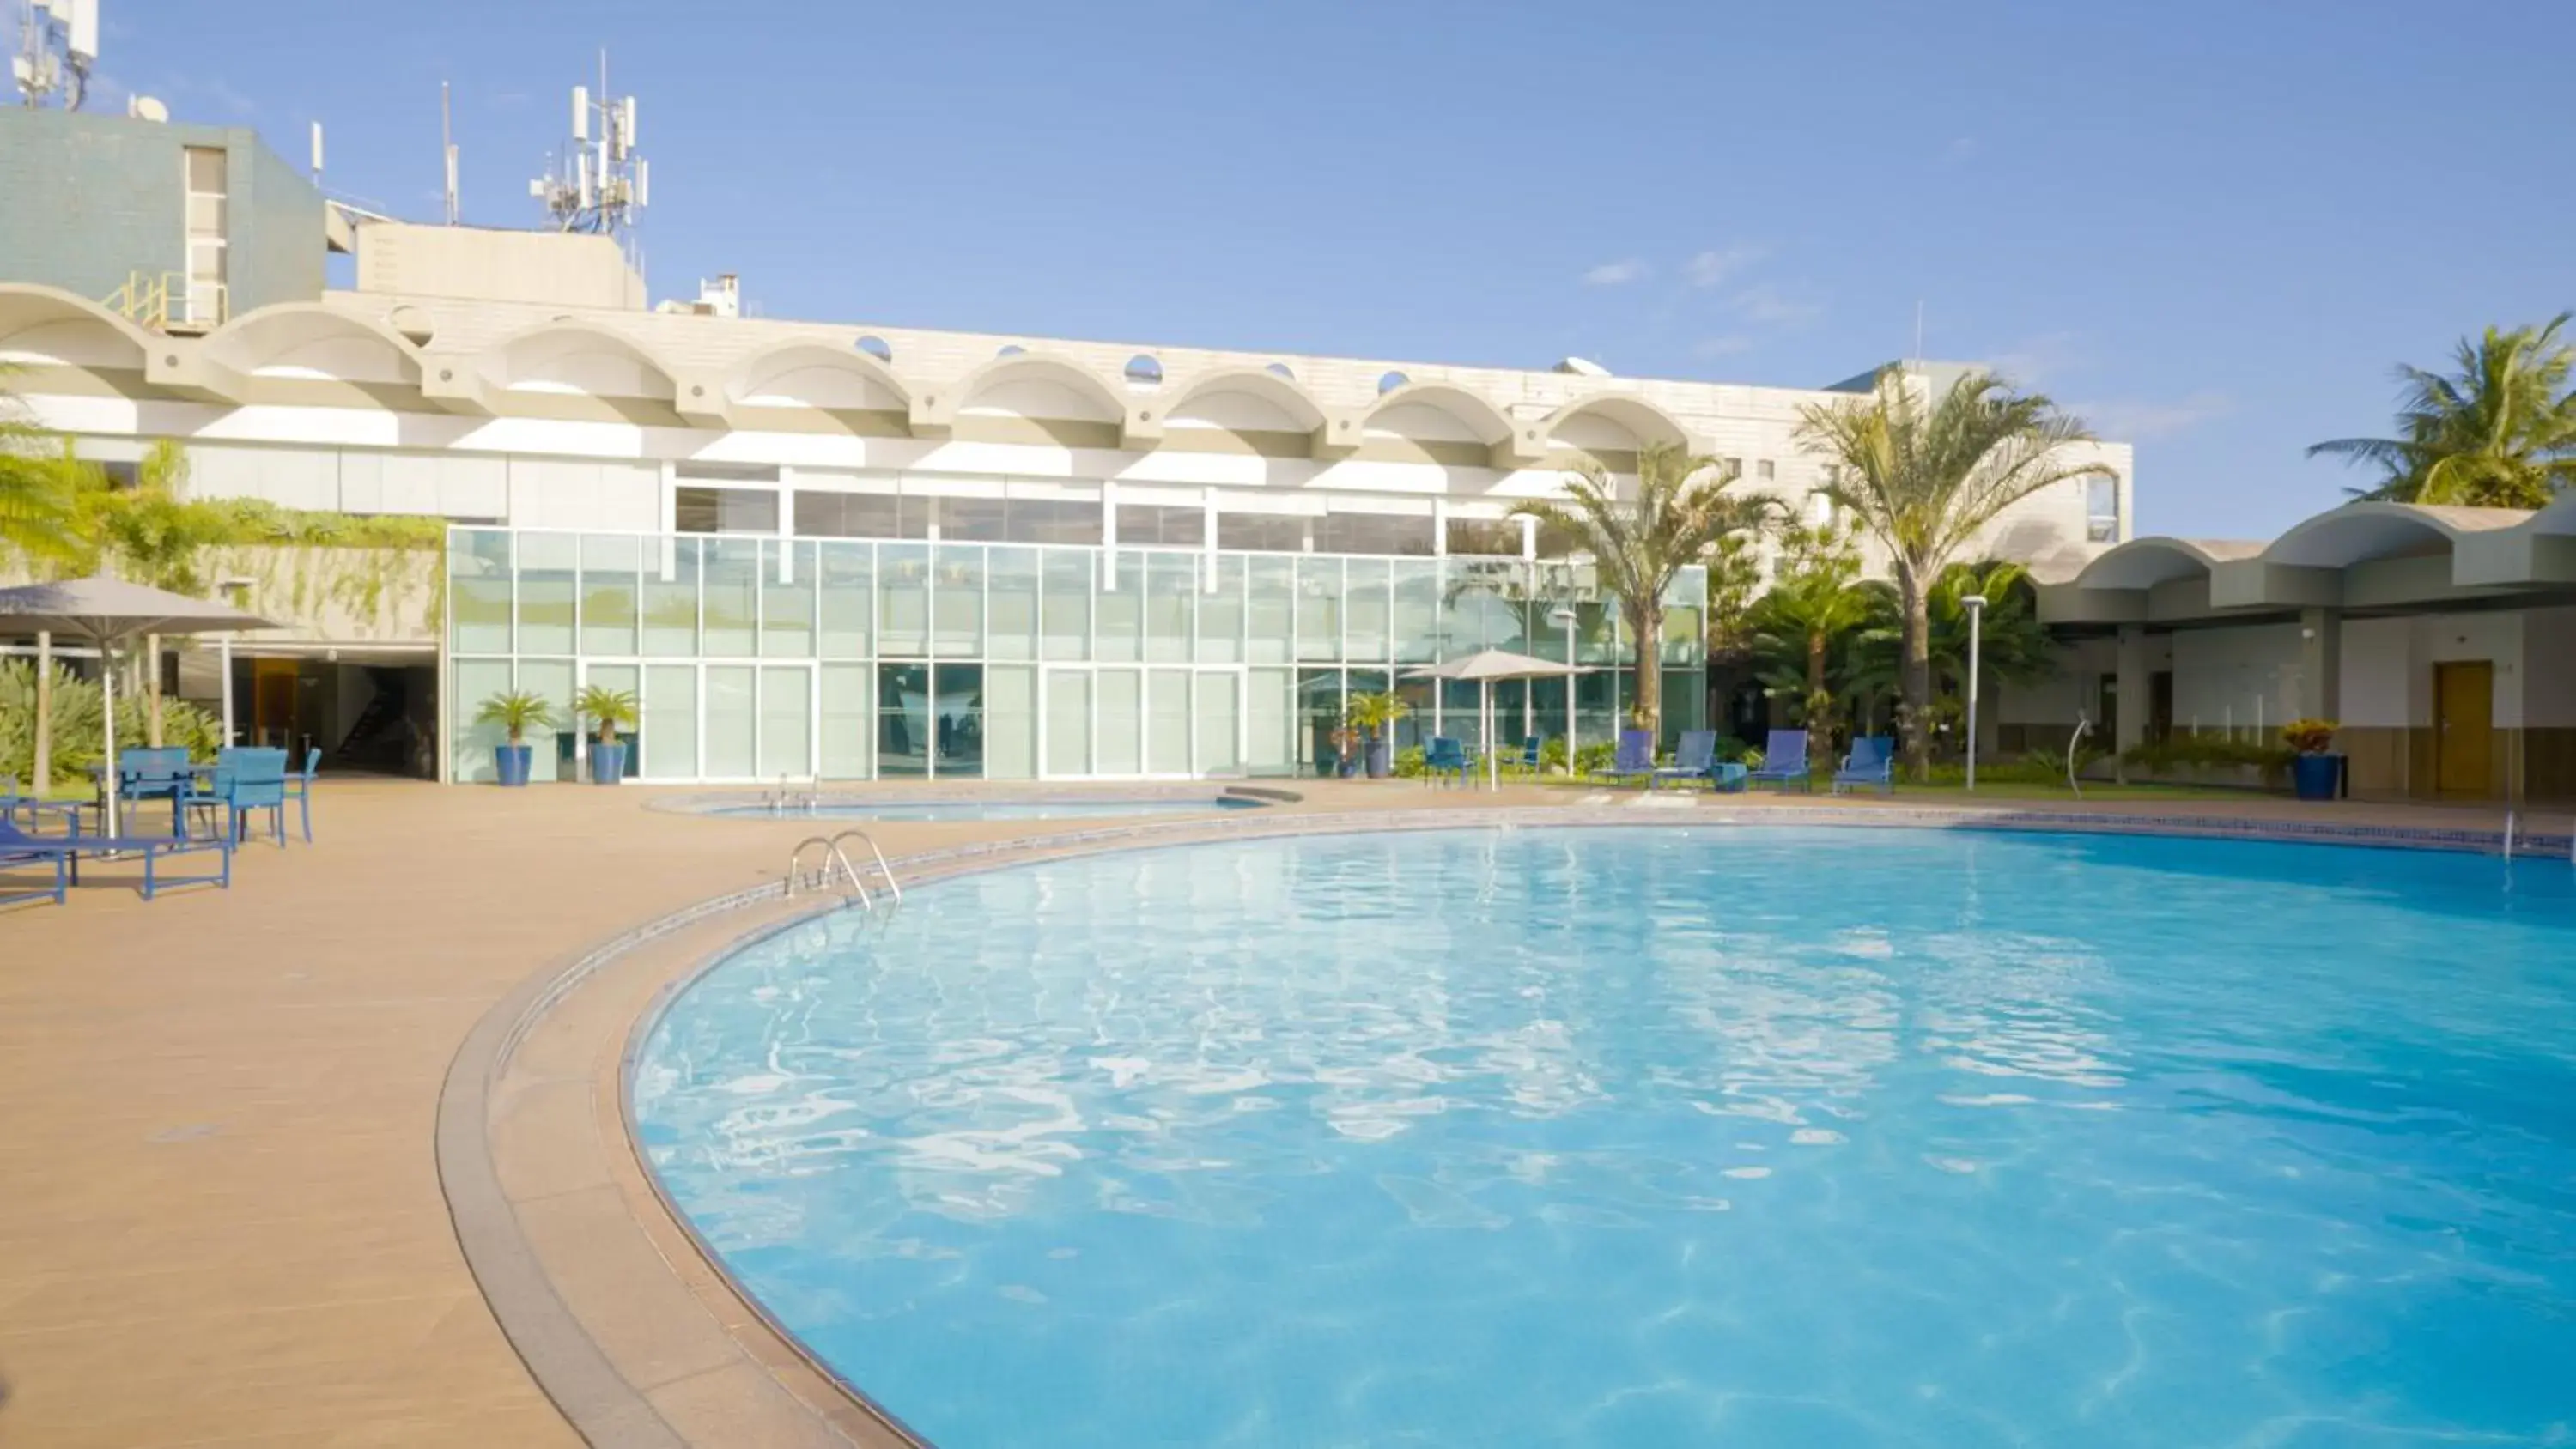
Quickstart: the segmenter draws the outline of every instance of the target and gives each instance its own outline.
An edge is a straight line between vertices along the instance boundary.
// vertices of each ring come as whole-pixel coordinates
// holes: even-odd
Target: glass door
[[[1200,777],[1235,777],[1244,774],[1244,713],[1245,675],[1241,669],[1201,669],[1196,673],[1193,718],[1195,740],[1194,773]]]
[[[810,664],[765,665],[759,666],[758,778],[807,780],[815,777],[814,750],[815,667]]]
[[[1049,668],[1044,671],[1040,725],[1041,777],[1049,780],[1089,778],[1096,773],[1093,762],[1092,671],[1081,668]]]

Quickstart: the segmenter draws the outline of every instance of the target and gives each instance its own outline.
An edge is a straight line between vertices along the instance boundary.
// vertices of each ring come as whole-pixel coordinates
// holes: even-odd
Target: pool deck
[[[709,819],[644,808],[656,790],[555,787],[518,792],[325,779],[317,798],[318,846],[245,848],[230,892],[185,892],[145,904],[101,868],[67,906],[0,911],[0,1386],[0,1449],[169,1446],[572,1445],[582,1443],[505,1337],[460,1248],[434,1141],[449,1065],[495,1007],[600,942],[682,905],[776,880],[791,845],[830,822]],[[2494,832],[2502,810],[2248,800],[2008,802],[2000,810]],[[1522,786],[1495,793],[1303,781],[1294,814],[1575,806],[1582,792]],[[1097,829],[1109,821],[891,822],[875,830],[891,855]],[[671,1363],[655,1406],[721,1405],[740,1366]],[[564,1075],[589,1082],[575,1114],[605,1141],[617,1135],[594,1055]],[[601,1183],[506,1183],[518,1196],[577,1202]],[[2566,836],[2576,824],[2563,809],[2524,816],[2525,832]],[[671,952],[740,933],[748,918],[704,923]],[[661,1267],[686,1281],[694,1266],[684,1242],[661,1242]],[[1802,803],[1846,819],[1881,802],[1817,796]],[[1963,808],[1959,796],[1899,796],[1894,805]]]

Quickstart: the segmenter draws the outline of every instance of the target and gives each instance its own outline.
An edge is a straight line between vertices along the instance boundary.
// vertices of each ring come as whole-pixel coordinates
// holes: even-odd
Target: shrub
[[[2294,752],[2286,748],[2238,740],[2222,735],[2180,734],[2161,740],[2145,742],[2122,754],[2123,763],[2156,776],[2202,769],[2256,768],[2265,784],[2277,786],[2286,776]]]
[[[98,682],[77,677],[63,664],[55,663],[50,704],[51,766],[57,781],[79,778],[86,767],[100,762],[102,743],[102,695]],[[33,782],[35,661],[14,658],[0,663],[0,775],[28,781],[40,792],[48,782]],[[191,759],[210,760],[220,743],[220,724],[210,711],[167,696],[162,704],[163,740],[166,747],[188,749]],[[117,736],[120,748],[143,747],[149,740],[149,700],[122,692],[117,701]]]
[[[1755,768],[1755,763],[1748,762],[1747,757],[1752,756],[1757,763],[1760,752],[1746,742],[1730,735],[1720,734],[1715,741],[1714,760],[1721,763],[1731,762],[1746,763],[1748,768]]]
[[[2280,736],[2284,745],[2296,754],[2322,754],[2328,752],[2338,726],[2335,722],[2302,717],[2281,727]]]
[[[1564,770],[1568,762],[1566,741],[1561,736],[1547,739],[1541,747],[1540,762],[1542,771],[1551,772]]]
[[[1405,749],[1397,753],[1392,763],[1392,771],[1395,776],[1403,778],[1418,778],[1424,775],[1427,769],[1427,751],[1419,745]]]
[[[1582,745],[1575,753],[1575,766],[1577,774],[1592,774],[1606,769],[1616,760],[1616,745],[1609,741]]]

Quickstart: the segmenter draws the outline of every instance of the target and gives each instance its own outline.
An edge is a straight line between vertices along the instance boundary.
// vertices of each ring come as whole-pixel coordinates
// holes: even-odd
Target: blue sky
[[[327,124],[331,188],[425,220],[438,210],[438,82],[452,80],[468,222],[534,222],[525,184],[567,125],[567,92],[609,47],[615,90],[638,93],[655,194],[643,235],[655,296],[692,293],[698,275],[736,270],[763,315],[1536,367],[1578,352],[1630,374],[1815,386],[1911,350],[1918,301],[1930,356],[1991,359],[2137,446],[2140,531],[2260,537],[2338,499],[2351,474],[2300,453],[2314,439],[2385,429],[2396,361],[2438,362],[2461,333],[2576,306],[2576,197],[2565,184],[2564,56],[2576,52],[2576,4],[2467,3],[2456,22],[2378,0],[2182,0],[1968,5],[1026,4],[327,3],[107,0],[110,87],[160,95],[181,119],[255,125],[300,163],[308,120]]]

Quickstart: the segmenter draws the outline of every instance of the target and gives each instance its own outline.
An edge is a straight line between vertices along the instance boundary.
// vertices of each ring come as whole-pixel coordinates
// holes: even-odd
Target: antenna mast
[[[563,151],[554,159],[547,175],[530,181],[530,194],[542,203],[553,225],[565,232],[623,237],[631,252],[636,215],[649,201],[648,163],[636,153],[637,103],[634,97],[613,97],[608,93],[607,51],[601,51],[599,91],[576,85],[572,92],[572,136]]]
[[[456,226],[459,220],[459,152],[453,141],[449,83],[443,80],[441,86],[442,151],[444,171],[444,217],[446,226]]]
[[[23,0],[19,53],[12,57],[11,70],[25,106],[40,109],[53,95],[61,94],[63,110],[78,110],[85,99],[89,78],[99,53],[99,0]]]

